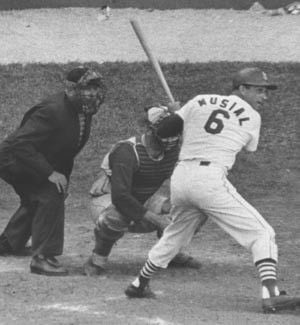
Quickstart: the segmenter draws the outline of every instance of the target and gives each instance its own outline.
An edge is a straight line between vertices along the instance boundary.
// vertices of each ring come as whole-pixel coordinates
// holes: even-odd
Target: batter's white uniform
[[[244,148],[249,151],[255,151],[258,145],[261,121],[260,115],[246,102],[237,96],[199,95],[190,101],[176,113],[184,120],[183,133],[183,141],[178,163],[171,178],[171,198],[173,206],[171,213],[174,218],[172,223],[165,229],[163,237],[159,241],[149,252],[149,259],[157,266],[165,268],[181,247],[189,244],[196,229],[202,221],[201,211],[208,216],[242,245],[252,252],[254,262],[268,258],[277,261],[277,248],[274,231],[254,207],[253,207],[239,195],[234,187],[227,179],[227,171],[231,169],[235,161],[237,153]]]

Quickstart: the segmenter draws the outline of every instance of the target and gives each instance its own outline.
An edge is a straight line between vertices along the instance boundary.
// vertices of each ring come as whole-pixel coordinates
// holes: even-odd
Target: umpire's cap
[[[246,68],[241,70],[236,73],[233,77],[232,83],[233,89],[237,89],[239,86],[243,85],[264,87],[268,89],[273,90],[277,89],[277,85],[274,84],[269,82],[268,78],[266,73],[259,68],[255,67],[251,68]]]
[[[78,66],[80,67],[75,68],[68,72],[66,77],[67,81],[72,82],[76,84],[84,86],[94,84],[100,87],[103,86],[103,79],[102,75],[97,72],[93,70],[83,66]]]

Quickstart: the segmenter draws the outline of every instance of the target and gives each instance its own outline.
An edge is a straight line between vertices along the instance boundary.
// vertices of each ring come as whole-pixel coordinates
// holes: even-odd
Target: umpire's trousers
[[[2,174],[1,178],[11,185],[20,198],[20,206],[10,219],[3,233],[7,238],[10,245],[15,252],[20,251],[26,244],[31,235],[32,239],[32,246],[33,256],[40,254],[47,256],[56,256],[61,255],[63,251],[64,235],[64,195],[59,193],[55,185],[47,180],[39,184],[33,184],[28,182],[14,180],[7,175]]]

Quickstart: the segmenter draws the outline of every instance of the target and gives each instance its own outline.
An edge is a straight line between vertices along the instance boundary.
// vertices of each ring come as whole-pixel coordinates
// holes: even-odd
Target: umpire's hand
[[[54,171],[53,171],[51,175],[48,178],[49,181],[55,184],[59,193],[63,193],[66,194],[67,190],[67,185],[68,183],[66,177],[62,174],[58,172]]]

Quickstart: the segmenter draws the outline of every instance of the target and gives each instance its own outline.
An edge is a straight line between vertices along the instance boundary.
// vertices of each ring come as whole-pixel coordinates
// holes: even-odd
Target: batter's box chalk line
[[[78,313],[94,315],[99,316],[106,316],[110,317],[112,316],[119,319],[124,319],[125,317],[128,321],[128,316],[114,313],[113,315],[108,313],[104,311],[98,311],[90,310],[92,309],[88,306],[80,304],[76,305],[67,304],[61,303],[54,303],[56,304],[45,305],[41,305],[37,306],[41,309],[61,311],[73,313],[76,312]],[[141,317],[134,317],[134,319],[139,321],[141,324],[156,325],[179,325],[168,321],[166,321],[158,317],[153,318]]]
[[[54,303],[56,304],[42,305],[37,306],[41,309],[50,310],[65,311],[82,313],[86,313],[96,315],[100,315],[105,316],[108,314],[104,311],[94,311],[88,306],[80,304],[76,305],[67,304],[63,303]]]
[[[174,323],[172,322],[166,321],[158,317],[152,318],[141,317],[137,317],[136,319],[142,322],[145,322],[145,324],[154,325],[179,325],[178,323]]]

